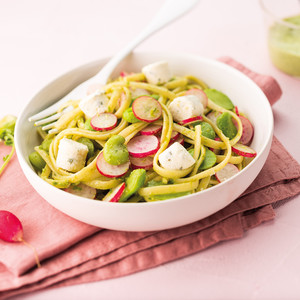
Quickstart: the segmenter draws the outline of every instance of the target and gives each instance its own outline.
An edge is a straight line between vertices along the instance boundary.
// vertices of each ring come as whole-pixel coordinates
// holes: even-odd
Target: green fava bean
[[[53,139],[47,139],[46,141],[45,139],[39,147],[41,149],[47,152],[49,152],[49,148],[51,143]]]
[[[93,142],[89,139],[85,137],[82,137],[78,139],[77,142],[81,143],[87,146],[88,148],[88,153],[87,158],[89,158],[93,156],[94,155],[94,151],[95,151]]]
[[[140,120],[136,118],[133,112],[131,106],[130,108],[126,109],[123,114],[123,119],[128,122],[131,123],[135,123],[140,121]]]
[[[129,154],[127,148],[124,143],[126,139],[122,136],[118,135],[113,135],[112,137],[108,139],[104,146],[103,150],[103,154],[105,161],[113,165],[119,165],[124,163],[128,161],[129,157]]]
[[[215,132],[214,130],[210,124],[206,122],[201,122],[201,129],[202,135],[210,139],[214,140],[216,135],[215,136]]]
[[[234,138],[236,136],[237,132],[237,130],[232,120],[232,119],[231,115],[227,112],[224,112],[218,117],[216,123],[218,127],[223,133],[224,135],[230,139]]]
[[[133,171],[132,171],[130,175],[126,179],[126,186],[124,191],[119,201],[120,202],[124,202],[135,193],[144,185],[146,178],[146,171],[143,169],[137,169]]]
[[[205,89],[204,91],[208,98],[215,103],[220,106],[226,109],[230,110],[234,108],[234,106],[231,100],[226,95],[219,91],[214,89]]]
[[[40,155],[35,151],[29,155],[29,160],[32,165],[33,166],[35,170],[40,171],[44,170],[43,169],[46,165],[46,163]]]
[[[92,120],[89,119],[87,119],[84,124],[84,129],[92,131],[96,131],[91,127],[90,122]]]
[[[206,148],[205,156],[204,159],[199,168],[199,170],[205,170],[210,168],[214,166],[216,162],[216,157],[215,153],[214,153],[210,150]]]
[[[194,156],[194,148],[192,148],[188,150],[189,154],[192,156]]]

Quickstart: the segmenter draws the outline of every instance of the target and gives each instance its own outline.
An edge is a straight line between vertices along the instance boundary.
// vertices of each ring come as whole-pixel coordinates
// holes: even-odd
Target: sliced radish
[[[153,158],[152,156],[140,157],[135,157],[131,156],[129,157],[131,164],[132,168],[135,169],[143,169],[148,170],[152,168],[153,166]]]
[[[142,96],[137,98],[133,101],[132,108],[133,112],[136,118],[142,121],[149,122],[149,123],[153,122],[157,120],[161,117],[162,113],[162,109],[160,104],[157,100],[152,97],[148,96]]]
[[[34,246],[25,241],[23,235],[23,227],[21,222],[17,216],[10,212],[5,210],[0,210],[0,239],[6,242],[10,242],[12,243],[17,242],[21,242],[33,250],[37,266],[37,267],[41,267],[38,255],[36,250]]]
[[[235,106],[235,112],[237,116],[241,116],[239,114],[239,111],[237,106]]]
[[[177,142],[182,145],[184,145],[184,138],[182,134],[179,134],[177,138],[174,140],[170,139],[170,141],[168,145],[168,147],[172,145],[173,143]]]
[[[202,104],[204,108],[206,108],[208,103],[208,98],[206,94],[200,89],[195,88],[191,89],[186,92],[185,91],[185,95],[194,95],[198,97]]]
[[[243,130],[241,138],[240,137],[239,143],[246,145],[248,145],[251,143],[254,133],[254,129],[250,121],[245,117],[240,115],[239,117],[241,121]],[[237,124],[235,120],[233,118],[233,122],[236,127],[237,127]]]
[[[137,89],[130,89],[131,94],[131,98],[134,99],[135,99],[142,96],[150,95],[150,92],[148,90],[140,88],[135,88]]]
[[[237,143],[233,146],[232,147],[232,151],[237,154],[246,157],[255,157],[257,155],[256,151],[249,147],[245,145]]]
[[[120,73],[120,77],[125,77],[129,75],[129,73],[125,71],[121,71]]]
[[[75,186],[71,186],[65,189],[64,191],[65,191],[74,195],[75,195],[87,198],[94,199],[96,196],[97,191],[95,188],[87,186],[87,185],[80,183],[80,184]]]
[[[225,167],[218,171],[217,171],[215,175],[217,179],[220,183],[225,181],[226,180],[230,178],[239,172],[239,170],[234,164],[228,163]]]
[[[179,132],[174,131],[173,130],[170,138],[170,142],[173,142],[179,138],[180,134]]]
[[[179,144],[184,145],[184,139],[183,135],[179,135],[178,138],[173,142],[178,142]]]
[[[151,124],[149,125],[140,131],[140,134],[143,135],[153,135],[158,133],[162,130],[162,126],[160,125]]]
[[[141,135],[135,137],[128,142],[127,147],[129,154],[134,157],[145,157],[152,154],[155,154],[158,150],[160,146],[159,143],[159,139],[154,135]]]
[[[221,113],[222,112],[212,111],[206,115],[207,118],[211,120],[215,125],[216,123],[216,121],[218,117]]]
[[[120,97],[119,98],[117,102],[118,102],[118,108],[120,108],[126,100],[126,96],[124,92],[122,92]]]
[[[122,183],[108,192],[106,195],[102,200],[102,201],[111,202],[118,202],[122,195],[124,191],[126,186],[125,182]]]
[[[98,114],[93,117],[92,118],[90,122],[91,126],[94,130],[100,131],[109,130],[113,129],[117,124],[117,116],[111,113],[101,113],[99,114]]]
[[[180,125],[182,125],[182,126],[191,124],[195,122],[203,120],[202,116],[197,116],[193,117],[183,120],[177,123]]]
[[[128,170],[130,165],[130,161],[127,162],[123,164],[117,165],[112,165],[105,161],[103,154],[103,152],[101,152],[98,157],[97,160],[96,166],[98,171],[103,175],[110,178],[119,177],[125,175]]]

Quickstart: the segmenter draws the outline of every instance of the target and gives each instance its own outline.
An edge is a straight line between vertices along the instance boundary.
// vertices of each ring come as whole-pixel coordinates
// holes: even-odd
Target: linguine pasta
[[[125,145],[142,131],[149,123],[141,121],[131,124],[122,118],[124,111],[132,105],[132,91],[139,89],[145,90],[156,98],[162,109],[162,117],[152,123],[163,127],[159,137],[160,142],[158,151],[153,155],[153,167],[146,171],[146,179],[142,187],[127,202],[142,201],[154,201],[177,197],[204,190],[219,183],[214,175],[229,163],[237,166],[240,171],[246,165],[244,157],[232,152],[232,147],[238,143],[243,133],[243,127],[239,115],[233,110],[228,110],[209,99],[203,115],[203,121],[209,124],[214,130],[217,139],[213,139],[203,136],[201,122],[185,125],[181,125],[173,120],[173,117],[168,107],[176,97],[183,96],[189,89],[206,89],[207,85],[201,80],[191,75],[176,77],[164,84],[158,85],[150,84],[145,81],[145,77],[141,72],[118,78],[110,82],[102,88],[109,100],[107,107],[108,112],[115,114],[118,119],[117,126],[111,130],[103,131],[97,131],[91,130],[86,127],[87,118],[78,106],[80,99],[75,99],[70,102],[75,108],[61,117],[56,124],[57,133],[53,134],[38,130],[43,140],[50,142],[48,151],[39,146],[35,146],[35,150],[45,162],[43,170],[37,174],[54,187],[63,189],[82,184],[97,189],[97,197],[100,201],[109,191],[124,182],[131,170],[124,176],[119,178],[110,178],[100,174],[97,168],[97,159],[108,139],[116,134],[125,138]],[[76,141],[82,138],[87,138],[94,143],[96,150],[92,157],[88,158],[84,167],[76,172],[70,172],[58,167],[56,161],[59,149],[59,143],[64,137]],[[166,169],[159,162],[159,155],[169,147],[173,131],[180,133],[184,141],[184,147],[191,152],[195,162],[191,167],[182,170]],[[237,129],[235,136],[230,140],[207,114],[214,112],[221,114],[225,112],[229,113]],[[209,151],[215,152],[216,162],[209,168],[201,168],[206,156]]]

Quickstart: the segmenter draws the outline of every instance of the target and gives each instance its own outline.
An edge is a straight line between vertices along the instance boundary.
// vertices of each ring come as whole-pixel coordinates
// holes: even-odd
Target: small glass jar
[[[271,60],[277,68],[287,74],[300,78],[300,0],[259,0],[264,13],[265,21],[267,27],[268,47]]]

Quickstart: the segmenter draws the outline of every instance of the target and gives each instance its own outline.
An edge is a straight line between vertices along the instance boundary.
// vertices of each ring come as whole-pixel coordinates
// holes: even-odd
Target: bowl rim
[[[259,93],[265,102],[265,107],[269,115],[270,123],[269,132],[267,138],[265,139],[260,151],[253,160],[253,162],[259,159],[266,150],[273,136],[274,124],[272,109],[270,104],[266,96],[256,83],[243,73],[231,66],[223,62],[213,59],[193,54],[180,52],[181,53],[173,52],[158,52],[136,51],[130,55],[156,55],[164,57],[168,55],[202,61],[211,64],[216,65],[220,68],[224,68],[229,70],[247,81],[249,85]],[[77,71],[83,68],[89,69],[107,61],[111,57],[105,57],[82,64],[65,72],[46,84],[41,88],[34,95],[23,107],[16,122],[15,131],[15,140],[16,152],[22,168],[24,167],[44,186],[50,188],[49,192],[52,190],[62,195],[66,195],[64,191],[53,186],[45,181],[30,167],[28,162],[22,154],[19,140],[21,137],[19,134],[22,123],[22,117],[30,104],[41,92],[49,86],[60,80],[69,74]],[[227,180],[217,185],[196,193],[180,197],[167,199],[166,201],[157,201],[133,203],[127,202],[118,203],[101,201],[94,199],[89,199],[93,205],[120,206],[124,207],[145,206],[154,206],[167,205],[171,202],[177,202],[200,194],[204,195],[212,190],[217,189],[226,184],[247,171],[251,167],[252,162],[238,173]],[[86,203],[87,199],[83,197],[72,194],[72,195],[77,201]]]

